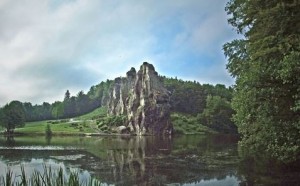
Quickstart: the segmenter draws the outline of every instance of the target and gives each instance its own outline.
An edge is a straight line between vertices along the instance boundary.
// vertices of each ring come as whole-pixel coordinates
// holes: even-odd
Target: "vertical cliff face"
[[[161,82],[153,65],[146,62],[144,62],[137,73],[134,68],[127,72],[126,77],[122,78],[116,78],[114,83],[111,89],[108,104],[108,114],[115,115],[127,115],[128,122],[127,124],[131,131],[132,132],[138,135],[144,135],[146,134],[155,135],[172,132],[172,125],[170,121],[170,97],[168,92]]]

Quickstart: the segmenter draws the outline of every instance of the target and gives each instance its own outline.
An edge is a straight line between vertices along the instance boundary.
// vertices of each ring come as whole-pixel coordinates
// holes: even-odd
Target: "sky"
[[[236,38],[236,33],[227,22],[228,17],[224,10],[227,0],[164,0],[160,1],[150,0],[139,1],[135,0],[26,0],[19,1],[0,0],[0,107],[13,100],[38,104],[63,100],[65,91],[70,89],[71,95],[75,95],[82,89],[86,94],[90,87],[108,79],[113,79],[120,76],[125,76],[127,71],[132,67],[139,69],[140,65],[145,61],[153,64],[160,75],[187,80],[197,81],[203,84],[224,84],[229,86],[234,84],[234,80],[226,70],[226,59],[222,50],[222,45]]]

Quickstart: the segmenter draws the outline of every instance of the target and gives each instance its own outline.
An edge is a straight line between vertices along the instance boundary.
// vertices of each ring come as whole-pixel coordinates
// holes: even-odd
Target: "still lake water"
[[[61,167],[67,173],[74,171],[78,172],[81,180],[87,179],[90,176],[108,185],[203,185],[211,186],[212,185],[253,185],[257,184],[268,185],[295,185],[300,184],[299,169],[282,168],[269,162],[268,164],[251,160],[245,160],[239,157],[237,146],[238,137],[227,135],[187,135],[189,136],[167,137],[136,136],[134,137],[109,136],[103,137],[54,137],[47,139],[41,136],[37,137],[16,137],[13,139],[7,139],[0,136],[0,177],[5,175],[8,168],[13,171],[17,180],[20,173],[20,165],[24,166],[26,173],[30,174],[35,171],[42,171],[44,166],[51,167],[52,171]]]

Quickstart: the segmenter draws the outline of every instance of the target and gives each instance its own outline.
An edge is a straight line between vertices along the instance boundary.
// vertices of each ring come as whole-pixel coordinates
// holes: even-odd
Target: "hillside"
[[[233,89],[220,84],[214,85],[204,84],[194,81],[184,81],[180,79],[161,76],[154,71],[153,73],[157,76],[156,80],[153,82],[161,84],[157,87],[165,87],[170,97],[167,98],[171,116],[175,113],[181,114],[189,117],[193,117],[194,122],[208,127],[219,132],[236,132],[236,128],[231,119],[233,112],[230,104],[232,97]],[[5,122],[5,114],[12,112],[20,116],[19,120],[29,122],[48,120],[60,120],[68,118],[72,118],[89,113],[100,107],[104,107],[109,108],[109,101],[111,101],[112,91],[116,85],[116,80],[106,80],[96,85],[92,86],[86,94],[82,91],[78,92],[76,96],[71,96],[71,93],[67,90],[63,101],[57,101],[51,104],[45,102],[41,105],[33,105],[27,102],[23,103],[16,101],[10,103],[0,109],[0,121]],[[111,116],[102,121],[96,121],[103,124],[100,131],[110,131],[108,123],[115,122],[119,123],[118,125],[125,125],[121,122],[127,122],[123,116]],[[18,124],[14,127],[22,127],[24,124]],[[1,125],[5,128],[5,123]],[[171,122],[174,122],[174,116]],[[129,75],[132,71],[128,71]],[[175,132],[177,126],[175,124]],[[186,134],[190,132],[182,132]],[[124,103],[127,100],[123,99]],[[116,115],[123,115],[120,113]]]

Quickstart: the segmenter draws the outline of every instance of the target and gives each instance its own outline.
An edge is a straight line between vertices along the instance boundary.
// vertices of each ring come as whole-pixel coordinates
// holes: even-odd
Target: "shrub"
[[[52,132],[49,122],[46,126],[45,133],[47,137],[52,136]]]

